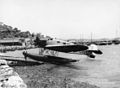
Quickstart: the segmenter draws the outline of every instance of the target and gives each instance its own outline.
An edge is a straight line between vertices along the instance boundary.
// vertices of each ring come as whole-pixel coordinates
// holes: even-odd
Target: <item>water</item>
[[[83,67],[85,68],[81,70],[77,70],[78,73],[81,72],[81,71],[86,75],[80,75],[78,74],[76,79],[75,77],[74,79],[78,81],[83,81],[88,82],[92,84],[95,84],[101,87],[102,88],[120,88],[120,45],[112,45],[110,46],[102,46],[100,47],[104,54],[100,56],[98,56],[95,58],[96,59],[92,61],[88,59],[84,59],[84,61],[80,62],[78,65],[78,66]]]

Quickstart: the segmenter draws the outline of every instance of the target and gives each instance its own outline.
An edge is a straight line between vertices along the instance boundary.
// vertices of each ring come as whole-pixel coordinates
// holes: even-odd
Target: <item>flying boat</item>
[[[80,61],[81,55],[85,55],[91,58],[95,58],[95,54],[102,54],[102,50],[101,52],[97,47],[98,46],[93,45],[89,46],[85,45],[77,45],[73,43],[64,41],[64,43],[62,40],[62,42],[59,40],[60,41],[56,40],[54,40],[58,42],[55,45],[55,43],[51,44],[53,43],[50,44],[51,39],[50,41],[49,42],[44,40],[39,40],[41,41],[38,41],[37,45],[39,48],[39,54],[30,53],[28,49],[28,51],[23,51],[24,60],[23,58],[22,58],[11,56],[0,55],[2,59],[4,59],[8,61],[12,61],[13,65],[15,61],[15,65],[17,61],[18,62],[22,64],[23,62],[28,63],[40,64],[39,63],[39,62],[56,64],[67,64],[75,62]],[[28,59],[29,57],[30,61]]]
[[[28,57],[34,60],[39,61],[50,63],[57,64],[68,64],[68,63],[80,61],[80,57],[81,55],[85,55],[91,58],[95,58],[95,54],[102,54],[102,51],[101,51],[97,48],[98,47],[92,44],[91,46],[83,45],[77,45],[70,42],[68,42],[62,41],[62,42],[59,40],[52,40],[48,41],[40,40],[38,44],[39,48],[40,48],[39,53],[40,54],[36,54],[30,53],[26,51],[23,52],[24,58],[25,56],[25,60],[27,60],[27,56]],[[51,41],[52,43],[49,42]],[[46,43],[47,41],[47,45]]]

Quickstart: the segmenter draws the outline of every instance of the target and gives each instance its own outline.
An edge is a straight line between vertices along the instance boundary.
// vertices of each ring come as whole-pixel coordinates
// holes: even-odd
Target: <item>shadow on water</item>
[[[67,64],[52,64],[55,65],[47,70],[50,71],[51,71],[55,69],[69,69],[78,71],[83,70],[87,70],[87,68],[80,65],[80,62],[79,64],[78,62],[79,65],[76,65],[76,63],[69,63]]]
[[[74,64],[67,64],[65,65],[53,65],[48,68],[47,69],[48,74],[50,75],[53,74],[51,75],[55,74],[53,75],[60,77],[58,76],[68,77],[74,79],[75,79],[82,76],[85,77],[83,76],[88,76],[88,73],[85,71],[83,70],[87,70],[87,68],[82,66],[77,66]]]
[[[54,69],[58,68],[58,69],[62,67],[64,68],[68,67],[66,68],[74,69],[78,70],[79,68],[73,65],[69,64],[54,64],[56,65],[52,67],[47,70],[50,71]]]

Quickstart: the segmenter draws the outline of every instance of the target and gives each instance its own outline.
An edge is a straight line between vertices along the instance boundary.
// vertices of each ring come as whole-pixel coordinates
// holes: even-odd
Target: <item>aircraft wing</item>
[[[43,48],[56,51],[62,52],[66,52],[66,53],[70,52],[74,52],[86,50],[88,49],[88,46],[82,45],[59,45],[61,46],[55,45],[57,46],[53,45],[55,46],[47,46]]]

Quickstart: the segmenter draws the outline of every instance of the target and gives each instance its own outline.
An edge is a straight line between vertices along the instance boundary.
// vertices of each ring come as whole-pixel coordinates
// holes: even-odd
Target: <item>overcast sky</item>
[[[40,32],[45,35],[48,35],[52,37],[61,38],[90,38],[92,32],[93,36],[93,38],[112,38],[118,36],[120,36],[120,0],[0,0],[0,22],[2,22],[13,27],[17,27],[19,29],[23,31],[29,30],[31,32]]]

